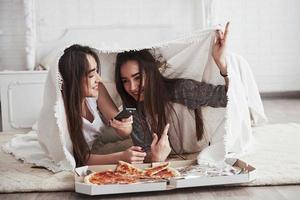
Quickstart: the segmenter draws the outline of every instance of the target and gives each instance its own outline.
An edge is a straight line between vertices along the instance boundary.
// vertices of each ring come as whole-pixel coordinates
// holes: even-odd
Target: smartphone
[[[136,108],[126,108],[124,109],[115,116],[114,119],[118,120],[122,120],[122,119],[130,117],[136,110]]]

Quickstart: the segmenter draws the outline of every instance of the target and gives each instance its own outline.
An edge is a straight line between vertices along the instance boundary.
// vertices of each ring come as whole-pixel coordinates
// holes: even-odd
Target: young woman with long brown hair
[[[188,79],[170,79],[162,76],[159,70],[164,64],[158,61],[148,50],[132,51],[124,52],[117,55],[115,70],[115,79],[117,90],[122,99],[124,107],[133,107],[137,108],[137,112],[133,116],[133,132],[131,136],[134,144],[143,147],[149,161],[164,161],[173,149],[174,153],[178,154],[199,152],[205,147],[210,145],[210,136],[205,134],[201,112],[201,106],[222,107],[226,107],[227,103],[227,88],[228,84],[227,73],[227,66],[224,58],[226,41],[228,30],[228,25],[227,23],[224,34],[217,30],[218,36],[213,46],[213,57],[221,73],[225,80],[224,85],[213,85]]]
[[[63,79],[62,90],[62,94],[64,102],[69,132],[73,147],[73,151],[76,162],[79,166],[87,164],[91,165],[96,164],[101,164],[116,163],[120,160],[138,163],[142,163],[146,154],[141,151],[141,147],[133,146],[125,151],[104,155],[91,154],[91,148],[97,136],[102,135],[101,130],[105,125],[104,121],[108,122],[116,131],[121,137],[126,137],[132,132],[132,117],[119,121],[112,118],[119,112],[117,108],[110,97],[109,94],[101,81],[100,75],[98,73],[100,65],[99,59],[97,55],[90,47],[77,45],[73,45],[65,49],[64,53],[59,60],[59,71]]]

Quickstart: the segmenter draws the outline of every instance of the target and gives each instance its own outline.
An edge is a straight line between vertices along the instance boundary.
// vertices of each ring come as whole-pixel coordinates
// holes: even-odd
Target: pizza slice
[[[105,171],[101,172],[95,172],[90,174],[86,176],[85,175],[84,181],[85,183],[90,184],[94,184],[98,185],[107,184],[113,181],[114,173],[113,171]]]
[[[110,171],[96,172],[92,173],[88,175],[84,178],[84,183],[97,185],[110,184],[128,184],[137,182],[137,179],[132,177],[128,177],[128,176],[117,173],[109,170]]]
[[[138,176],[142,174],[142,170],[134,166],[133,165],[123,161],[119,161],[119,162],[115,171],[116,172],[121,174],[134,176]]]
[[[161,171],[162,171],[167,168],[168,168],[169,164],[170,163],[163,163],[159,165],[158,166],[149,168],[144,170],[143,173],[143,175],[150,177],[151,177],[160,172]]]
[[[175,169],[171,167],[167,167],[167,168],[157,173],[152,177],[154,177],[158,179],[166,179],[168,178],[180,176],[179,170],[178,172],[176,169]]]

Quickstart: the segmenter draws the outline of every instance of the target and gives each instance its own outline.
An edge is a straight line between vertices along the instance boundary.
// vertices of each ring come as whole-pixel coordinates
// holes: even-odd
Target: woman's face
[[[101,78],[99,74],[97,73],[98,67],[97,69],[97,64],[93,56],[89,55],[87,55],[87,59],[89,63],[89,69],[87,74],[83,80],[84,90],[84,96],[87,97],[98,97],[99,93],[98,87],[99,89],[99,83],[101,82]]]
[[[140,83],[140,80],[142,77],[140,77],[139,68],[138,62],[134,60],[130,60],[125,63],[121,65],[120,73],[121,78],[125,91],[137,101],[138,99]],[[145,77],[144,78],[143,76],[143,80],[141,88],[140,101],[143,101],[144,99],[144,83]]]

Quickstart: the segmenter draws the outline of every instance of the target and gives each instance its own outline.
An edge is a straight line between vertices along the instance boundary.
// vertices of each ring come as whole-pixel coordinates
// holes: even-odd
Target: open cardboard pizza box
[[[80,167],[75,169],[75,192],[91,195],[101,195],[110,194],[131,193],[141,192],[156,191],[161,191],[174,189],[179,188],[220,185],[237,184],[249,182],[255,179],[255,168],[239,159],[227,159],[226,162],[231,165],[242,170],[240,173],[234,175],[220,176],[204,176],[182,177],[175,177],[168,180],[157,180],[150,182],[140,182],[129,184],[118,184],[96,185],[92,185],[84,183],[84,175],[86,175],[88,170],[94,171],[96,172],[110,170],[115,170],[117,165],[102,165],[86,166]],[[170,161],[170,167],[177,168],[189,166],[197,164],[195,160],[185,160],[183,161]],[[137,164],[133,166],[143,169],[158,165],[160,163],[150,163],[146,164]]]

